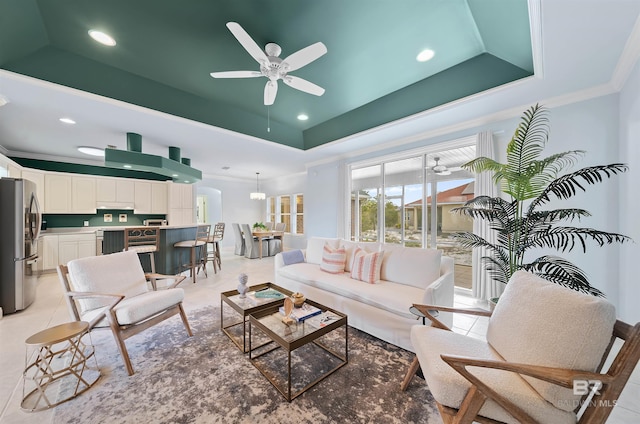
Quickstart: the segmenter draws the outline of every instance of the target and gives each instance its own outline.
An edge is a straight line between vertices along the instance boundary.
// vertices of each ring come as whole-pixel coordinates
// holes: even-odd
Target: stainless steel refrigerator
[[[35,300],[35,296],[38,276],[37,269],[38,253],[37,244],[41,226],[42,217],[36,193],[36,184],[28,180],[9,178],[0,178],[0,306],[5,314],[13,313],[26,308]]]

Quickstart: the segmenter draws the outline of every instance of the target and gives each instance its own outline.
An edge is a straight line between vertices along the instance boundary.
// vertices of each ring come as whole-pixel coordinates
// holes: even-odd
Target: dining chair
[[[234,232],[235,240],[235,248],[234,253],[235,255],[244,256],[245,252],[245,243],[241,228],[238,223],[232,223],[232,227]]]
[[[245,257],[251,259],[260,258],[260,242],[257,237],[253,237],[251,227],[247,224],[241,224],[241,227],[245,243]],[[265,239],[261,240],[263,256],[268,253],[268,240]]]
[[[275,223],[274,231],[286,231],[286,223],[282,222],[277,222],[279,223]]]
[[[272,222],[265,222],[265,226],[267,231],[271,231],[273,228],[274,223]]]

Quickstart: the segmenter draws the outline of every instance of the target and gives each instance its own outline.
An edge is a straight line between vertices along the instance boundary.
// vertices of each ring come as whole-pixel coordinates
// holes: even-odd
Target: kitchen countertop
[[[94,233],[97,231],[123,231],[127,228],[136,227],[140,226],[107,226],[103,227],[97,226],[92,226],[90,227],[60,227],[50,228],[41,231],[41,235],[51,235],[74,234],[89,234]],[[170,229],[192,228],[197,226],[199,224],[189,224],[185,225],[169,225],[160,227],[161,230]]]

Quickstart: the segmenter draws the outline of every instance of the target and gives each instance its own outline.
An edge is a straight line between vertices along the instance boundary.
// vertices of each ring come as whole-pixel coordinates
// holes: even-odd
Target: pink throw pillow
[[[351,270],[351,278],[373,284],[379,281],[382,262],[384,251],[369,253],[358,247],[355,249],[353,262]]]
[[[344,247],[337,248],[333,248],[325,243],[322,254],[322,259],[320,265],[320,269],[326,272],[336,274],[344,272],[346,257],[346,251]]]

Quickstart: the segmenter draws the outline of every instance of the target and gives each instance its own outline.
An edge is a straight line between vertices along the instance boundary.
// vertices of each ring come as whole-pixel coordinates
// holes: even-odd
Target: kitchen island
[[[195,240],[197,228],[197,224],[190,224],[192,225],[160,226],[160,242],[159,251],[155,255],[155,265],[157,273],[172,275],[176,274],[184,270],[184,264],[190,264],[189,249],[184,249],[174,248],[174,243],[187,240]],[[108,254],[117,252],[121,252],[124,248],[124,230],[130,227],[103,227],[103,254]],[[151,272],[149,255],[140,255],[141,262],[145,272]]]

